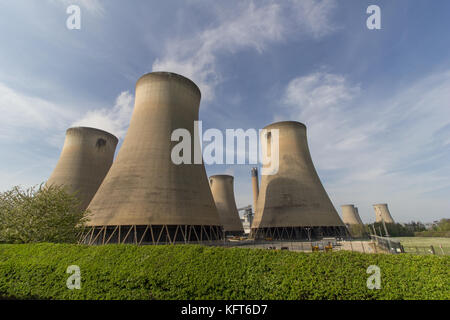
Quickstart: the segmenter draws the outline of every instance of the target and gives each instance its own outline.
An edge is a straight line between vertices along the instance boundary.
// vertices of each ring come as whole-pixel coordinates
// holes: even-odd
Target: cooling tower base
[[[225,236],[243,236],[244,234],[244,232],[240,230],[236,231],[225,231]]]
[[[321,226],[319,227],[280,227],[260,228],[256,228],[251,230],[251,236],[256,240],[272,239],[275,240],[313,240],[320,239],[324,237],[328,237],[347,238],[350,236],[346,227],[340,226]]]
[[[223,240],[223,231],[221,226],[182,225],[120,225],[118,226],[97,226],[87,227],[81,235],[79,243],[91,245],[112,244],[130,244],[147,245],[170,244],[206,243]]]

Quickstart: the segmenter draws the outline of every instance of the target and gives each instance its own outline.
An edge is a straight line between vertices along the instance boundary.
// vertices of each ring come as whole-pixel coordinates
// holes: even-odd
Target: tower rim
[[[153,71],[155,72],[150,72],[143,75],[137,80],[136,85],[137,86],[142,79],[154,76],[160,76],[173,77],[184,82],[194,88],[194,89],[199,95],[201,99],[201,91],[197,84],[195,82],[188,78],[180,74],[172,72],[166,71]]]
[[[66,134],[67,134],[72,131],[80,130],[81,129],[83,131],[92,131],[104,134],[111,137],[112,138],[117,142],[118,142],[118,138],[113,134],[104,130],[92,127],[86,126],[75,126],[71,127],[66,130]]]
[[[273,127],[284,126],[301,127],[305,128],[306,130],[306,126],[304,123],[296,121],[278,121],[280,122],[275,122],[268,125],[264,127],[264,129],[268,129]]]

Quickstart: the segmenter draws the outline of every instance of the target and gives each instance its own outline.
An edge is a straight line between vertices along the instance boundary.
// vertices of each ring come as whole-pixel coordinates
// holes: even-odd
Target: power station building
[[[384,221],[386,223],[395,223],[393,218],[392,217],[388,208],[388,205],[385,203],[381,204],[375,204],[373,205],[375,213],[376,222],[382,222]]]
[[[256,212],[252,226],[252,234],[255,239],[268,238],[283,240],[296,239],[311,239],[330,236],[340,237],[348,236],[348,232],[328,196],[317,174],[312,161],[307,143],[306,126],[302,123],[291,121],[276,122],[265,127],[266,132],[262,131],[261,140],[267,139],[268,149],[271,149],[271,144],[278,144],[279,163],[278,170],[275,174],[262,174],[256,206]],[[277,130],[279,141],[274,140],[276,133],[272,134],[273,130]],[[264,164],[263,169],[272,165]]]
[[[199,137],[194,130],[194,121],[198,120],[199,106],[201,95],[199,88],[190,80],[177,74],[166,72],[153,72],[143,76],[136,82],[135,104],[129,128],[116,159],[88,208],[93,214],[81,241],[88,244],[117,243],[129,243],[146,244],[202,242],[223,239],[223,228],[213,198],[203,163],[197,164],[185,163],[177,164],[172,161],[171,155],[173,147],[181,142],[172,140],[172,134],[175,129],[186,129],[191,137],[192,155],[195,144],[199,144]]]
[[[363,223],[359,215],[357,207],[356,207],[352,204],[346,204],[348,205],[343,205],[341,206],[342,212],[342,216],[343,222],[347,225],[363,225]]]
[[[56,185],[65,187],[70,192],[75,192],[80,202],[79,208],[84,211],[88,206],[97,191],[113,162],[114,155],[118,140],[115,136],[109,133],[98,129],[86,127],[73,127],[66,130],[66,137],[60,157],[54,170],[46,183],[47,186]]]
[[[235,200],[234,191],[234,177],[229,175],[214,175],[209,178],[212,193],[219,215],[221,223],[224,229],[225,235],[242,235],[244,231],[242,223],[240,219]]]

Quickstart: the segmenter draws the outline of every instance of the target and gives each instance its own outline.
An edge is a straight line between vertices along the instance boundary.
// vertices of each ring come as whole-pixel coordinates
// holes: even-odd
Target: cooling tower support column
[[[291,121],[285,121],[272,124],[264,128],[266,132],[262,131],[261,140],[268,139],[267,144],[271,146],[277,143],[273,137],[279,136],[278,146],[279,164],[277,173],[270,175],[262,174],[260,190],[256,207],[256,214],[252,226],[252,235],[255,239],[268,238],[281,240],[304,239],[311,239],[329,236],[342,237],[348,236],[348,232],[330,200],[315,170],[308,147],[306,133],[306,126],[302,123]]]
[[[213,241],[223,239],[223,233],[218,213],[211,192],[203,163],[199,164],[189,163],[174,164],[171,157],[172,149],[185,140],[172,141],[172,133],[177,129],[190,133],[190,144],[193,156],[194,145],[199,143],[199,136],[194,134],[194,121],[198,120],[200,97],[200,89],[190,80],[177,74],[165,72],[154,72],[143,76],[136,82],[135,105],[127,134],[115,161],[89,206],[92,216],[88,223],[89,229],[82,235],[81,242],[91,244],[116,243],[155,244],[166,243],[183,243]]]
[[[109,133],[98,129],[86,127],[73,127],[66,130],[66,137],[60,157],[54,170],[46,183],[47,186],[54,185],[65,186],[69,192],[76,192],[77,196],[80,201],[80,209],[85,210],[94,196],[111,166],[118,141],[116,137]]]
[[[233,187],[234,180],[233,176],[227,175],[214,175],[209,178],[212,193],[219,215],[222,224],[226,235],[242,235],[244,232],[243,226],[241,221],[239,215],[236,205],[234,193],[234,185]]]
[[[258,174],[258,170],[255,166],[251,171],[252,182],[253,198],[253,211],[256,212],[257,198],[258,200],[259,192],[259,187]]]

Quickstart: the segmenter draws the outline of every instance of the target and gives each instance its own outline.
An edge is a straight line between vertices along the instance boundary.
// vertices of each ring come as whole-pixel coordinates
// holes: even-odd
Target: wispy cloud
[[[105,108],[88,111],[83,118],[73,123],[72,126],[85,126],[97,128],[111,133],[115,135],[119,138],[124,138],[127,130],[133,109],[134,96],[128,91],[123,91],[116,99],[114,106],[111,108]]]
[[[42,98],[26,95],[9,87],[4,84],[0,83],[0,139],[8,140],[13,139],[16,141],[20,140],[25,141],[37,131],[42,131],[61,128],[65,124],[72,118],[76,116],[76,112],[69,108],[55,104]]]
[[[287,2],[267,1],[262,4],[253,2],[241,4],[235,17],[223,19],[218,18],[218,23],[186,39],[184,34],[167,42],[163,57],[156,59],[153,64],[153,71],[170,71],[182,74],[194,80],[200,87],[204,100],[209,101],[213,99],[215,87],[221,82],[222,78],[217,65],[217,53],[234,53],[243,49],[252,48],[261,54],[268,44],[279,42],[294,34],[298,36],[304,34],[308,34],[314,37],[320,37],[332,32],[333,28],[329,20],[329,15],[333,8],[333,1],[329,0],[315,1],[311,0],[303,1],[292,1]]]

